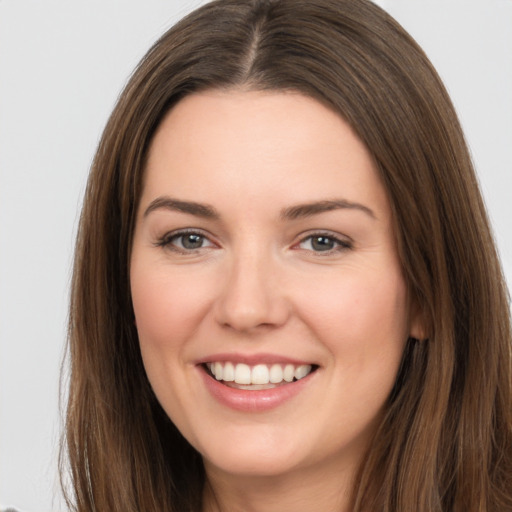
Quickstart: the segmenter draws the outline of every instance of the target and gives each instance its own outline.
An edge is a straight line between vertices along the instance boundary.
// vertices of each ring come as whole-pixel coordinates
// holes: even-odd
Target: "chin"
[[[217,471],[234,476],[255,478],[276,477],[283,476],[301,467],[300,461],[288,454],[278,453],[266,453],[260,450],[234,450],[233,453],[224,453],[220,456],[215,453],[210,456],[203,456],[204,463],[207,471]]]
[[[218,436],[210,431],[205,445],[200,444],[196,447],[203,457],[206,469],[216,469],[229,474],[243,476],[261,477],[282,475],[302,465],[304,460],[308,459],[300,449],[305,447],[303,442],[299,443],[293,441],[294,437],[288,433],[276,428],[265,428],[255,429],[245,426],[238,429],[226,429]]]

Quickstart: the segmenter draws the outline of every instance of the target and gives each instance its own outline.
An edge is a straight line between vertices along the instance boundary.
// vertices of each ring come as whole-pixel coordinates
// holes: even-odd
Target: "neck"
[[[313,510],[320,510],[324,512],[349,512],[351,494],[353,490],[355,467],[340,469],[338,464],[334,468],[328,463],[324,464],[320,471],[316,469],[298,471],[276,476],[233,475],[211,467],[206,462],[207,482],[204,493],[204,512],[281,512],[285,510],[292,510],[296,512],[309,512]]]

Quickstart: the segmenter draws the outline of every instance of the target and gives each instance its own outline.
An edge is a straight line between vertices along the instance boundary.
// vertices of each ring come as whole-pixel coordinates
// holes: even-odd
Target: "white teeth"
[[[301,365],[296,368],[295,371],[294,375],[297,380],[301,379],[310,373],[312,368],[311,365]]]
[[[293,382],[294,379],[299,380],[307,376],[312,370],[312,365],[300,365],[296,366],[292,364],[280,365],[282,364],[274,364],[269,367],[265,364],[258,364],[252,367],[246,364],[241,363],[235,364],[231,362],[209,362],[206,365],[216,380],[228,382],[233,382],[244,385],[257,385],[278,384],[283,382]]]
[[[251,370],[249,366],[245,364],[237,364],[235,368],[235,382],[239,384],[251,384]]]
[[[217,380],[223,380],[223,367],[222,363],[218,362],[217,361],[214,365],[213,372]]]
[[[223,373],[223,380],[227,382],[233,382],[235,379],[235,369],[234,365],[230,362],[226,362],[224,366]]]
[[[287,364],[284,369],[283,376],[284,380],[287,382],[292,382],[294,377],[295,369],[294,365],[290,364]]]
[[[267,366],[262,364],[260,364],[253,367],[251,374],[251,384],[269,384],[269,370]]]
[[[270,383],[280,383],[283,379],[283,370],[280,364],[274,364],[270,369],[269,379]]]

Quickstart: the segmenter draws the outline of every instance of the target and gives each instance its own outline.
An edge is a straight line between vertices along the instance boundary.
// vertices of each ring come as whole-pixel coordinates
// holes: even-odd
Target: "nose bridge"
[[[288,315],[288,307],[282,290],[279,286],[279,274],[276,261],[268,247],[253,240],[249,243],[244,244],[232,250],[225,274],[222,278],[222,289],[218,299],[218,321],[225,326],[242,331],[251,330],[260,326],[278,326],[285,322]]]

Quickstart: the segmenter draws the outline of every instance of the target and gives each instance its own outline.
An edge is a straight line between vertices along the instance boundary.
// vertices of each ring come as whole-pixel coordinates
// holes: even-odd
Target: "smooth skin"
[[[369,444],[395,380],[407,337],[422,338],[421,318],[413,310],[397,254],[390,205],[368,150],[340,116],[314,100],[297,93],[244,91],[198,92],[181,100],[164,119],[151,144],[135,230],[131,263],[131,290],[142,355],[149,380],[164,410],[192,445],[202,454],[209,484],[205,492],[205,511],[222,510],[251,512],[345,511],[355,472]],[[238,411],[218,402],[204,385],[204,368],[197,363],[219,352],[237,355],[271,354],[306,361],[318,367],[300,393],[267,412]]]

